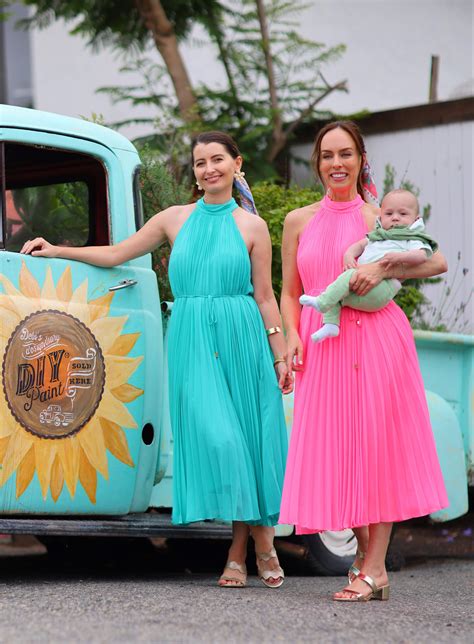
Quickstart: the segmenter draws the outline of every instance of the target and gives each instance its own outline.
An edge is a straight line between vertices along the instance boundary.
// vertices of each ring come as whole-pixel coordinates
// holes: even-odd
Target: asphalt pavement
[[[142,568],[135,571],[103,568],[96,571],[78,568],[62,570],[41,557],[23,559],[22,564],[4,563],[0,588],[0,642],[192,642],[348,642],[467,642],[473,642],[473,599],[474,559],[441,559],[419,562],[391,575],[392,596],[388,602],[373,601],[361,604],[342,604],[331,601],[331,596],[345,581],[341,578],[307,577],[288,577],[282,589],[267,589],[253,576],[246,589],[218,589],[215,574],[167,573]]]
[[[266,589],[254,575],[255,569],[249,559],[249,583],[246,589],[221,589],[215,585],[228,545],[226,541],[145,540],[91,539],[53,540],[48,543],[49,551],[33,537],[17,536],[11,544],[9,537],[0,537],[0,643],[45,642],[49,643],[170,642],[286,642],[345,643],[349,641],[370,643],[474,643],[474,514],[469,514],[450,524],[432,525],[426,519],[406,522],[398,527],[391,548],[394,553],[393,561],[405,562],[400,572],[390,572],[391,594],[389,601],[349,604],[333,603],[330,595],[344,585],[344,578],[301,576],[299,571],[306,569],[278,542],[277,547],[288,576],[282,589]]]

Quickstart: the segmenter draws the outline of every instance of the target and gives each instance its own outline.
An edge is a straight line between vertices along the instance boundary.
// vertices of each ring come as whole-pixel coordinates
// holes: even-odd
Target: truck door
[[[146,510],[149,504],[158,454],[160,406],[162,387],[162,339],[157,284],[148,256],[115,268],[105,269],[67,260],[36,258],[18,253],[26,240],[41,236],[58,245],[107,245],[131,234],[135,230],[133,172],[139,157],[128,151],[113,150],[97,142],[40,131],[5,128],[0,133],[1,220],[0,225],[0,362],[2,385],[0,393],[0,513],[121,514]]]

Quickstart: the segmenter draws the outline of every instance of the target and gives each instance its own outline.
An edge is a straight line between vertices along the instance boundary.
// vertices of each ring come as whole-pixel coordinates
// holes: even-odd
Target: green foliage
[[[256,204],[259,213],[267,223],[272,241],[272,275],[273,289],[278,301],[281,293],[282,281],[281,244],[284,220],[287,213],[293,210],[320,200],[322,196],[320,192],[314,189],[307,188],[303,189],[296,186],[287,188],[267,182],[261,182],[254,185],[252,191]]]
[[[11,14],[12,13],[8,11],[9,6],[13,3],[9,0],[0,0],[0,22],[8,20],[10,18]]]
[[[427,328],[426,323],[423,322],[423,316],[426,309],[430,303],[428,299],[424,294],[422,290],[423,286],[427,284],[435,284],[440,282],[442,278],[427,278],[423,279],[412,279],[404,281],[402,287],[395,297],[396,303],[400,306],[407,316],[411,323],[416,328]],[[403,189],[408,190],[419,197],[419,190],[410,180],[403,178],[397,185],[395,168],[388,163],[385,167],[385,174],[383,188],[383,195],[395,189]],[[428,204],[422,208],[422,214],[425,224],[431,215],[431,205]],[[446,330],[438,327],[430,330]]]
[[[22,225],[14,232],[13,231],[18,224],[17,220],[7,219],[7,229],[8,249],[12,251],[18,251],[27,240],[39,236],[46,237],[52,244],[64,244],[76,246],[86,245],[89,235],[89,195],[87,185],[83,182],[78,181],[65,183],[15,189],[11,191],[14,207],[21,220]]]
[[[423,329],[439,331],[445,331],[473,334],[473,321],[470,313],[472,309],[471,303],[474,293],[474,286],[472,286],[472,278],[470,281],[471,287],[468,293],[465,301],[459,302],[459,296],[466,278],[470,279],[468,267],[463,267],[462,254],[458,252],[456,264],[453,270],[446,276],[441,278],[443,285],[442,294],[436,306],[429,304],[424,311],[423,315],[419,321],[417,319],[417,327]]]
[[[260,28],[254,0],[242,0],[238,13],[231,3],[210,3],[199,17],[215,47],[216,58],[222,65],[226,83],[216,88],[202,82],[194,88],[198,106],[199,130],[216,129],[228,132],[235,137],[244,156],[246,173],[251,181],[277,179],[279,175],[270,153],[275,131],[275,112],[271,104],[269,84]],[[303,38],[297,33],[298,17],[306,7],[301,2],[291,3],[281,0],[270,0],[265,4],[270,30],[270,44],[275,75],[275,89],[278,99],[278,116],[289,128],[298,123],[309,122],[317,116],[328,116],[328,112],[317,112],[318,98],[332,91],[321,72],[325,65],[341,56],[345,49],[343,45],[329,46]],[[157,115],[148,119],[135,118],[132,111],[130,119],[112,124],[117,127],[133,123],[147,123],[159,134],[150,136],[149,140],[161,150],[166,149],[158,142],[162,132],[180,131],[183,139],[189,139],[190,126],[181,122],[166,67],[156,63],[147,56],[140,54],[129,60],[121,69],[124,74],[139,71],[142,79],[140,84],[102,87],[99,91],[108,94],[114,102],[127,102],[132,106],[153,106]],[[334,90],[346,91],[342,84]],[[163,130],[163,123],[169,129]]]
[[[34,8],[33,16],[21,22],[26,26],[42,28],[61,18],[67,21],[75,21],[71,33],[84,35],[93,47],[109,45],[121,50],[142,50],[151,43],[152,37],[137,8],[136,0],[22,0],[23,4]],[[219,7],[217,0],[160,0],[164,10],[171,23],[178,38],[186,37],[195,21],[199,21],[208,10],[209,5]]]

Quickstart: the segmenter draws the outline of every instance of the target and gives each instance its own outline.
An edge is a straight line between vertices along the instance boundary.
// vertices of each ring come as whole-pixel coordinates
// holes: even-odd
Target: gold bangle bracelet
[[[267,336],[269,336],[281,332],[281,328],[278,326],[273,326],[275,327],[267,328],[266,331]]]
[[[286,363],[286,358],[281,356],[278,357],[274,359],[273,364],[275,366],[279,363]]]

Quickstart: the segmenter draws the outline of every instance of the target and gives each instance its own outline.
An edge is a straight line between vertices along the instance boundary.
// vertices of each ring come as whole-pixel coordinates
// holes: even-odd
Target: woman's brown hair
[[[338,128],[343,130],[350,135],[354,142],[357,151],[361,159],[361,165],[357,180],[357,191],[361,197],[365,200],[362,179],[364,164],[364,159],[366,152],[363,138],[359,128],[354,122],[345,120],[331,122],[327,124],[319,131],[315,140],[311,157],[311,164],[316,175],[320,180],[319,172],[321,149],[321,143],[324,136],[329,132]]]
[[[216,143],[221,144],[234,159],[241,155],[237,145],[233,138],[229,135],[220,131],[209,131],[198,134],[192,141],[191,148],[192,153],[197,145],[202,144]],[[195,162],[192,158],[192,164]]]

